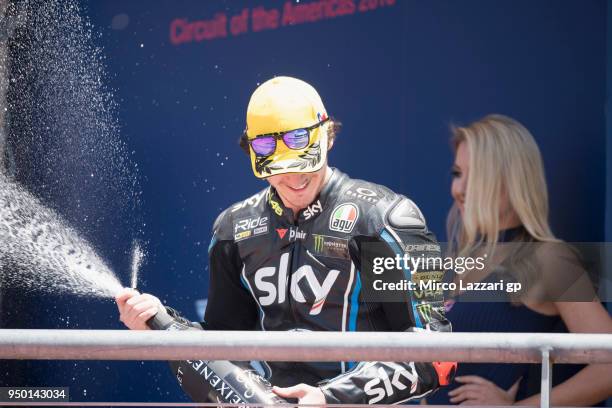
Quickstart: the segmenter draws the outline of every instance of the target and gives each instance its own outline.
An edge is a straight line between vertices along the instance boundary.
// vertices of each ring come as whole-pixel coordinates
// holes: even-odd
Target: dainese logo
[[[289,235],[288,237],[289,241],[293,241],[298,239],[302,240],[306,238],[307,234],[306,233],[295,228],[285,229],[287,228],[278,228],[276,229],[278,236],[279,234],[280,239],[284,239],[288,231],[289,231]]]

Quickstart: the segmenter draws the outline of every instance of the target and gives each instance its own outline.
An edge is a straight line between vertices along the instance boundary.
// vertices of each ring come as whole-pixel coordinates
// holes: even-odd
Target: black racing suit
[[[385,272],[379,275],[372,274],[372,258],[382,255],[391,257],[407,254],[414,256],[440,257],[440,249],[433,234],[427,229],[421,212],[410,200],[382,186],[350,178],[336,169],[314,202],[299,213],[296,222],[292,210],[286,208],[272,187],[226,209],[215,222],[213,238],[209,248],[210,266],[209,297],[204,322],[199,324],[206,330],[304,330],[327,331],[404,331],[420,330],[451,331],[451,325],[444,316],[442,293],[438,291],[401,291],[388,298],[372,289],[374,279],[394,281],[423,278],[441,280],[442,271],[431,269],[412,273],[408,270]],[[391,404],[425,396],[441,385],[447,385],[454,372],[456,363],[374,362],[305,363],[269,362],[270,383],[280,386],[291,386],[301,382],[320,387],[328,403],[376,403]]]

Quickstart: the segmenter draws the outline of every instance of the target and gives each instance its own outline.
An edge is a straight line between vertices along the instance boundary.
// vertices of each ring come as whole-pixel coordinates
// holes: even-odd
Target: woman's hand
[[[325,397],[320,388],[307,385],[307,384],[302,383],[294,386],[285,388],[277,387],[273,387],[274,392],[281,397],[286,398],[297,398],[299,405],[305,404],[312,405],[316,405],[321,407],[326,404]]]
[[[519,384],[521,380],[520,378],[507,391],[499,387],[494,383],[479,376],[471,375],[455,377],[455,381],[464,384],[448,393],[451,403],[466,405],[503,405],[508,406],[514,404]]]

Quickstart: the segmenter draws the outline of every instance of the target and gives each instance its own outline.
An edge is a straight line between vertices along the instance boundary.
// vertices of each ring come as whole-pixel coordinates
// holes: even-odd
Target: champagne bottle
[[[272,385],[246,362],[194,360],[170,362],[171,368],[184,391],[196,402],[211,402],[262,405],[273,405],[287,402],[272,391]],[[181,322],[162,310],[146,322],[152,330],[164,330],[177,331],[198,329]]]

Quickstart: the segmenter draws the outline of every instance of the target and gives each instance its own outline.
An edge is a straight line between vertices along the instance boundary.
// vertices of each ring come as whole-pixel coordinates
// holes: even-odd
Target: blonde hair
[[[533,137],[527,129],[517,121],[509,117],[493,113],[465,127],[452,127],[452,137],[451,142],[455,152],[460,144],[465,142],[470,153],[468,178],[463,218],[455,205],[450,211],[447,223],[450,251],[455,254],[467,254],[483,244],[487,246],[487,252],[494,250],[497,243],[500,225],[500,198],[504,193],[508,198],[510,205],[533,240],[543,242],[558,242],[550,228],[548,220],[549,211],[547,188],[540,151]]]

